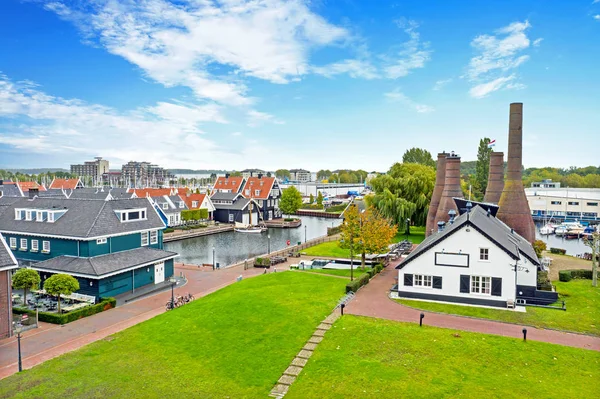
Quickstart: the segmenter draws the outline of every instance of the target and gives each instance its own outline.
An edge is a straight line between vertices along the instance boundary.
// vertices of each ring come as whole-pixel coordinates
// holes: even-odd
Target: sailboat
[[[244,233],[259,234],[264,232],[268,230],[265,226],[252,226],[252,220],[253,202],[251,198],[248,208],[249,210],[249,224],[245,224],[236,222],[235,224],[234,231],[240,233]]]

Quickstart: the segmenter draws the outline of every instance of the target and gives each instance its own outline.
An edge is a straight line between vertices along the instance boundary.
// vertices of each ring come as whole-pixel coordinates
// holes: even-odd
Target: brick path
[[[23,361],[23,368],[27,369],[60,355],[101,339],[165,312],[165,304],[172,298],[169,290],[150,296],[144,297],[113,309],[61,326],[44,323],[40,323],[40,328],[31,330],[22,334],[21,345]],[[214,271],[210,268],[180,267],[176,265],[175,273],[183,272],[189,281],[186,285],[175,289],[175,295],[180,294],[192,293],[196,299],[211,293],[235,282],[240,273],[245,278],[257,276],[263,273],[263,269],[253,269],[243,270],[243,265]],[[17,348],[16,337],[0,340],[0,379],[4,378],[17,372]],[[276,269],[282,271],[288,269],[290,263],[297,262],[297,258],[287,263],[278,265]]]
[[[510,324],[488,320],[441,314],[414,309],[395,302],[388,297],[389,291],[394,284],[398,273],[394,268],[397,263],[390,265],[357,293],[356,298],[347,305],[346,312],[350,314],[380,318],[398,321],[418,323],[420,312],[425,313],[424,323],[432,326],[518,338],[522,338],[523,325]],[[586,335],[534,328],[527,325],[527,339],[593,350],[600,351],[600,338]]]

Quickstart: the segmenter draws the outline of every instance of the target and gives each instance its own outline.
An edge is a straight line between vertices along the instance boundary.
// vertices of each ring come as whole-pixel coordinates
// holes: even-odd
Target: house
[[[261,175],[257,177],[252,177],[248,178],[241,192],[242,195],[246,198],[252,198],[257,202],[260,208],[262,220],[269,220],[282,217],[282,213],[279,207],[279,203],[281,195],[281,190],[278,183],[274,177],[265,177]]]
[[[212,194],[219,192],[239,193],[242,189],[245,183],[246,179],[242,177],[231,177],[228,173],[224,176],[218,177],[214,185],[212,190]]]
[[[19,186],[17,185],[13,182],[0,179],[0,198],[5,197],[23,197],[24,195]]]
[[[185,202],[188,209],[192,210],[201,209],[206,209],[208,213],[208,219],[213,220],[214,213],[215,209],[214,205],[210,197],[206,194],[188,193],[180,196]]]
[[[3,236],[0,233],[0,339],[12,336],[12,285],[11,276],[12,270],[18,268],[17,261]]]
[[[3,181],[0,185],[7,189],[7,186],[15,185],[22,197],[31,188],[37,189],[39,191],[46,191],[46,188],[42,185],[41,185],[34,181],[30,181],[14,182]],[[13,193],[14,195],[14,190]]]
[[[537,290],[537,273],[540,263],[531,244],[481,206],[476,205],[470,212],[466,212],[447,225],[443,230],[428,237],[398,266],[398,295],[402,297],[500,307],[506,307],[511,304],[528,304],[547,305],[557,300],[557,293]]]
[[[54,178],[49,187],[49,189],[54,189],[73,190],[85,187],[79,178],[70,179],[66,179]]]
[[[245,225],[251,224],[254,225],[258,224],[260,220],[260,211],[258,203],[254,200],[245,198],[239,193],[224,192],[214,193],[211,199],[215,207],[214,220],[223,223],[241,223]]]
[[[54,273],[67,273],[78,279],[80,286],[79,293],[100,297],[114,296],[135,290],[143,286],[160,284],[173,275],[174,260],[176,253],[163,250],[163,230],[166,226],[148,198],[105,201],[36,197],[32,199],[22,197],[8,205],[0,207],[0,231],[21,267],[29,267],[40,272],[42,283]]]
[[[302,169],[291,169],[289,170],[290,174],[290,179],[288,180],[295,181],[296,181],[300,183],[306,183],[311,181],[312,180],[312,176],[310,171]]]
[[[177,195],[164,195],[162,196],[150,197],[151,201],[160,215],[164,223],[169,227],[174,227],[182,224],[181,211],[188,209],[183,199]]]
[[[251,177],[257,177],[260,175],[265,175],[266,173],[265,171],[258,169],[246,169],[242,171],[241,170],[241,174],[244,179],[247,179]]]

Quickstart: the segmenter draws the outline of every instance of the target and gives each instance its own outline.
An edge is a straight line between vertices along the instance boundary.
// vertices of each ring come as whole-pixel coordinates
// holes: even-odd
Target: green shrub
[[[566,270],[562,270],[564,271],[559,271],[559,280],[563,282],[567,282],[571,280],[572,279],[571,272],[572,271]]]
[[[38,312],[39,321],[55,324],[66,324],[79,319],[99,313],[112,308],[116,307],[116,299],[111,297],[101,298],[101,301],[97,304],[83,308],[67,313],[61,314],[46,312]],[[36,312],[28,309],[20,308],[13,308],[13,313],[18,314],[28,314],[29,317],[35,319]]]
[[[357,292],[359,288],[369,283],[370,278],[368,273],[364,274],[360,277],[352,281],[346,285],[346,293],[351,292],[349,291],[356,292]]]
[[[341,229],[341,226],[336,226],[338,227],[328,227],[327,230],[327,235],[329,236],[334,235],[340,233]]]
[[[564,255],[566,254],[566,250],[565,249],[557,248],[550,248],[550,252],[553,254],[559,254]]]
[[[592,270],[576,269],[574,270],[564,270],[559,272],[559,279],[560,281],[567,282],[573,279],[592,279]]]
[[[284,221],[287,222],[291,222],[297,220],[293,218],[285,218]]]
[[[333,213],[340,213],[344,211],[346,209],[347,205],[348,204],[342,204],[340,205],[331,206],[327,208],[326,207],[326,212]]]
[[[174,232],[174,228],[169,227],[169,228],[164,229],[163,231],[165,234]]]
[[[380,273],[383,269],[384,267],[383,265],[379,263],[380,264],[376,264],[374,268],[376,273]]]
[[[548,272],[546,271],[538,271],[537,280],[537,285],[538,289],[546,291],[552,291],[552,285],[548,277]]]

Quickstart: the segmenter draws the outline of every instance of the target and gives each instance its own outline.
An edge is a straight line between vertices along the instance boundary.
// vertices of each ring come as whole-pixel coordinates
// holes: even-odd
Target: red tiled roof
[[[30,188],[36,188],[40,191],[46,191],[46,188],[43,186],[34,181],[22,181],[24,182],[19,182],[17,183],[20,188],[23,192],[28,192]],[[4,184],[8,184],[10,183],[6,183]]]
[[[171,194],[171,188],[146,188],[142,189],[133,189],[128,192],[135,192],[135,193],[139,198],[143,198],[148,196],[151,197],[170,196]]]
[[[223,176],[217,178],[213,188],[213,192],[219,190],[227,190],[232,192],[237,193],[244,181],[243,177],[231,177],[227,178]]]
[[[275,177],[264,177],[260,178],[256,177],[249,177],[241,193],[245,198],[263,199],[265,200],[269,198],[271,190],[273,186],[275,181]],[[248,194],[246,190],[250,190]],[[257,190],[259,191],[257,195]]]
[[[68,189],[75,190],[80,181],[80,179],[63,179],[55,178],[50,185],[49,189]]]
[[[206,196],[206,194],[190,194],[186,195],[180,196],[184,201],[189,209],[200,209],[201,206]],[[198,202],[198,206],[193,208],[192,204],[194,200]]]

